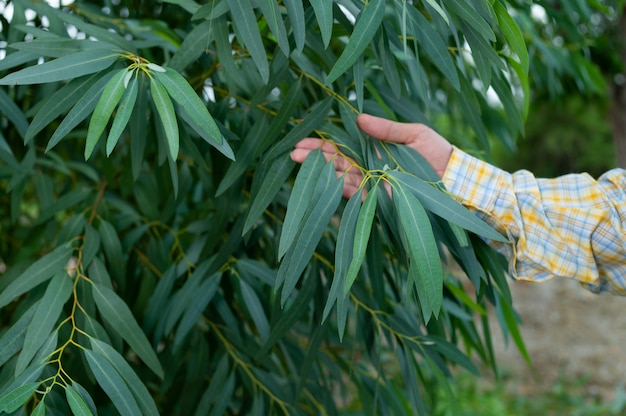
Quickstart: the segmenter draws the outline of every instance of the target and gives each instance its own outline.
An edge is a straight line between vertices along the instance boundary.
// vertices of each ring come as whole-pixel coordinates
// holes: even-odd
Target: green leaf
[[[221,278],[221,273],[217,272],[205,280],[198,288],[194,295],[193,299],[188,305],[184,314],[181,319],[174,338],[174,350],[178,349],[186,336],[196,324],[198,320],[213,298],[217,291]]]
[[[393,199],[407,244],[407,250],[410,258],[411,276],[417,288],[425,322],[429,320],[432,313],[437,317],[442,304],[443,297],[442,293],[443,281],[442,268],[438,249],[427,214],[421,204],[412,194],[407,192],[402,187],[398,186],[394,188],[394,195]]]
[[[419,40],[419,44],[426,55],[442,73],[452,85],[456,91],[460,91],[460,86],[459,79],[456,68],[451,55],[446,44],[439,33],[435,30],[431,24],[418,10],[413,7],[409,7],[408,12],[413,24],[413,29],[416,34],[416,41]]]
[[[114,72],[110,72],[94,83],[89,89],[75,104],[70,112],[66,116],[57,128],[47,144],[46,152],[51,149],[94,110],[106,84],[114,74]]]
[[[212,22],[209,19],[196,26],[185,36],[183,42],[179,48],[168,63],[169,67],[176,71],[181,71],[199,58],[202,54],[206,52],[213,36],[212,29]]]
[[[287,10],[296,45],[296,50],[301,53],[305,44],[306,29],[305,18],[303,3],[299,0],[284,0],[283,3]]]
[[[469,24],[473,28],[483,37],[487,40],[492,42],[496,42],[496,37],[489,23],[483,18],[481,14],[476,11],[470,3],[464,0],[448,0],[445,5],[460,18]]]
[[[0,397],[0,411],[5,412],[10,414],[14,412],[24,405],[30,398],[40,384],[40,382],[30,382],[20,386]]]
[[[163,370],[155,352],[150,345],[144,333],[139,326],[127,304],[112,290],[96,283],[93,283],[93,291],[94,299],[103,319],[110,324],[113,329],[127,342],[143,362],[159,377],[163,379]]]
[[[111,346],[106,343],[92,337],[90,341],[93,353],[107,360],[111,365],[120,375],[127,385],[136,400],[142,415],[154,415],[158,414],[157,407],[151,394],[132,368],[120,353]]]
[[[138,93],[138,82],[136,77],[133,77],[130,81],[122,97],[117,110],[110,130],[106,142],[106,153],[108,157],[111,154],[128,123],[133,112]]]
[[[442,18],[449,26],[449,21],[448,16],[447,14],[436,0],[425,0],[427,4],[433,8]]]
[[[63,212],[72,207],[77,207],[83,201],[91,195],[91,189],[87,187],[83,187],[71,191],[63,195],[53,203],[42,211],[36,222],[37,225],[42,224],[49,220],[58,213]]]
[[[172,102],[166,90],[162,84],[154,78],[150,78],[150,89],[155,106],[168,143],[169,155],[172,160],[176,160],[178,155],[179,145],[179,131],[176,116]]]
[[[333,0],[309,0],[312,6],[320,29],[324,46],[326,48],[328,47],[332,35],[333,25]]]
[[[319,276],[308,272],[304,279],[304,282],[292,304],[280,314],[280,318],[274,323],[273,321],[269,338],[260,350],[259,349],[254,357],[255,361],[259,359],[265,354],[278,342],[282,339],[286,332],[298,321],[309,306],[310,301],[313,299],[317,280]]]
[[[529,57],[527,47],[524,39],[524,35],[517,24],[509,14],[505,5],[494,1],[493,6],[498,19],[498,25],[509,45],[512,51],[518,58],[524,73],[527,73],[529,69]]]
[[[93,415],[97,414],[96,406],[93,399],[83,386],[76,382],[77,381],[72,381],[71,388],[80,395],[82,400],[86,403],[88,408]]]
[[[282,258],[287,250],[291,245],[299,229],[307,209],[311,201],[319,175],[325,165],[325,160],[321,150],[318,149],[310,153],[302,165],[296,177],[291,195],[288,202],[278,249],[278,259]]]
[[[261,338],[265,342],[269,338],[270,326],[262,305],[256,293],[252,287],[242,279],[239,280],[242,297],[250,316],[254,322]]]
[[[38,111],[28,127],[24,139],[26,144],[38,133],[54,120],[62,114],[70,110],[75,103],[82,97],[84,97],[87,91],[104,73],[98,73],[72,80],[49,97]]]
[[[10,328],[4,333],[0,339],[0,368],[16,353],[21,349],[24,343],[25,336],[27,329],[31,322],[38,304],[38,301],[28,308]]]
[[[244,224],[243,234],[246,234],[252,227],[275,197],[278,192],[282,187],[296,164],[291,159],[289,155],[285,155],[275,160],[272,164],[260,187],[259,191],[252,202]]]
[[[467,230],[492,240],[502,242],[508,242],[507,239],[496,231],[490,226],[460,204],[437,188],[427,183],[412,175],[401,172],[394,171],[389,174],[400,183],[403,187],[414,195],[426,209],[439,216]]]
[[[126,75],[129,71],[128,68],[117,70],[112,78],[108,81],[96,106],[90,119],[84,154],[85,160],[89,159],[104,130],[107,126],[112,113],[122,97],[126,89],[125,82]]]
[[[110,265],[110,269],[113,276],[117,277],[118,281],[123,280],[124,270],[124,265],[125,261],[120,240],[116,230],[112,224],[105,220],[101,220],[98,229],[103,250]]]
[[[49,38],[38,38],[32,41],[12,43],[11,48],[35,54],[39,56],[51,57],[56,58],[76,53],[78,50],[97,49],[108,49],[110,52],[114,47],[112,44],[100,41],[96,41],[84,39],[72,39],[55,37]]]
[[[273,147],[267,153],[266,158],[270,160],[283,154],[291,150],[295,145],[299,141],[307,135],[313,130],[319,127],[330,110],[333,102],[333,97],[329,96],[322,101],[314,106],[310,114],[302,121],[297,125],[283,138]]]
[[[221,144],[223,140],[222,135],[217,125],[208,110],[205,104],[181,74],[170,68],[164,68],[165,72],[156,72],[155,77],[165,88],[169,94],[184,110],[187,114],[195,123],[192,127],[197,127],[201,129],[204,134],[202,137],[209,137],[217,144]]]
[[[230,9],[234,24],[242,38],[240,40],[247,48],[263,80],[267,85],[269,78],[269,65],[267,59],[266,52],[263,45],[260,32],[257,25],[255,13],[251,2],[247,0],[227,0]]]
[[[4,307],[17,297],[25,293],[36,286],[44,282],[65,268],[73,251],[73,249],[70,244],[63,244],[34,263],[30,266],[18,277],[0,293],[0,308]]]
[[[352,257],[345,279],[343,290],[343,297],[349,293],[364,260],[369,240],[375,212],[376,210],[378,186],[374,185],[367,195],[360,209],[355,229]]]
[[[284,282],[281,298],[281,304],[284,305],[293,291],[302,273],[308,264],[318,244],[327,225],[340,203],[342,194],[344,177],[332,178],[327,187],[323,189],[321,195],[315,199],[313,204],[308,211],[301,228],[296,237],[295,244],[288,250],[278,270],[276,285]],[[331,173],[334,177],[334,167]],[[327,164],[332,167],[333,162]]]
[[[67,385],[65,389],[66,398],[73,415],[78,416],[91,416],[92,413],[89,407],[78,392],[73,389],[71,385]]]
[[[81,76],[94,73],[105,69],[112,65],[119,57],[118,53],[105,49],[90,49],[52,60],[39,65],[31,66],[9,74],[0,80],[0,85],[20,85],[37,84],[53,82],[77,78]]]
[[[372,40],[382,22],[385,14],[385,0],[369,0],[364,7],[363,11],[359,14],[352,34],[345,49],[337,60],[326,79],[325,84],[329,85],[350,68],[364,52]]]
[[[360,188],[349,200],[345,207],[339,228],[335,252],[335,269],[332,283],[323,313],[322,321],[325,321],[333,305],[338,298],[344,286],[345,279],[353,257],[354,237],[360,210],[363,192],[363,188]]]
[[[40,55],[27,52],[19,51],[6,55],[0,62],[0,71],[2,71],[16,67],[32,61],[37,61]]]
[[[122,416],[134,416],[142,414],[140,409],[136,401],[125,382],[109,361],[99,355],[88,349],[83,349],[88,364],[100,386],[109,397],[115,407]]]
[[[64,270],[54,276],[48,285],[44,294],[38,305],[31,322],[26,332],[23,347],[16,364],[15,371],[16,376],[22,373],[27,367],[33,358],[47,339],[52,331],[62,311],[63,307],[72,293],[73,282]]]
[[[31,416],[45,416],[46,412],[46,406],[44,400],[41,400],[37,405],[33,410],[33,411],[31,414]]]
[[[277,1],[275,0],[261,0],[259,4],[264,15],[267,23],[272,33],[277,40],[280,48],[283,52],[285,56],[289,56],[289,44],[286,30]]]
[[[4,90],[0,90],[0,115],[3,115],[14,124],[19,134],[24,138],[28,127],[28,122],[26,118],[20,109]]]
[[[232,186],[252,164],[259,147],[259,143],[265,134],[268,128],[267,120],[265,117],[255,122],[255,128],[249,130],[241,145],[237,151],[237,162],[230,165],[221,182],[216,192],[216,196],[219,196]]]

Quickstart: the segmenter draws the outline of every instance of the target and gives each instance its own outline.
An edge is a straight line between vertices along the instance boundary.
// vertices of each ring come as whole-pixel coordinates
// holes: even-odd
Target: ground
[[[523,321],[521,329],[528,351],[533,360],[533,369],[529,368],[511,341],[507,348],[499,334],[494,337],[499,364],[513,377],[508,378],[509,386],[522,394],[548,389],[562,379],[577,380],[586,379],[585,386],[586,393],[595,396],[600,395],[606,400],[612,400],[618,385],[626,385],[624,377],[626,373],[626,297],[607,295],[597,295],[587,291],[574,281],[567,279],[554,279],[544,283],[514,282],[510,284],[514,300],[514,306]],[[492,328],[499,328],[494,317]]]

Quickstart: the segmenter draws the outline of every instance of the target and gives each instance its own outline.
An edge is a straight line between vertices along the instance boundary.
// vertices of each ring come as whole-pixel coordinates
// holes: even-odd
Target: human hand
[[[420,153],[433,168],[439,177],[443,177],[452,153],[453,146],[444,138],[426,125],[415,123],[404,123],[394,122],[386,119],[365,114],[360,114],[357,119],[357,124],[362,131],[375,139],[408,146]],[[297,143],[291,154],[292,159],[301,164],[312,150],[321,149],[327,161],[333,160],[338,176],[345,174],[343,196],[348,199],[358,190],[363,178],[362,174],[355,161],[347,158],[341,154],[333,143],[314,138],[306,138]]]

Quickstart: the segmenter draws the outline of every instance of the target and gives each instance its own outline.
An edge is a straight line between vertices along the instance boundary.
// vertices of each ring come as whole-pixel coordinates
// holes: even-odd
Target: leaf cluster
[[[450,393],[451,368],[457,364],[476,373],[471,354],[495,367],[485,310],[493,306],[505,331],[526,356],[506,283],[506,264],[482,239],[505,239],[451,198],[420,155],[398,146],[375,144],[357,131],[356,114],[363,111],[399,120],[434,124],[442,119],[459,127],[456,143],[487,152],[490,134],[497,132],[506,140],[521,133],[528,105],[530,60],[524,33],[510,11],[519,4],[504,1],[270,0],[169,0],[157,3],[126,0],[115,2],[78,1],[55,8],[42,1],[12,0],[13,19],[2,18],[0,74],[0,200],[0,264],[8,270],[0,276],[0,411],[12,414],[333,414],[355,410],[370,414],[428,414],[441,388]],[[365,178],[358,193],[347,202],[341,199],[343,180],[317,151],[298,169],[288,155],[296,142],[311,134],[336,143],[338,151],[353,159]],[[493,106],[484,97],[492,87],[502,106]]]

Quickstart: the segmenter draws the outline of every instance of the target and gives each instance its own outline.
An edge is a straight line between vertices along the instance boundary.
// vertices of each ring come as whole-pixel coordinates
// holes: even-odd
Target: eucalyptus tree
[[[2,17],[0,176],[2,186],[0,306],[0,410],[10,414],[230,414],[393,413],[429,413],[434,389],[450,392],[451,369],[457,365],[477,373],[476,359],[495,367],[486,310],[493,307],[506,337],[511,337],[527,359],[507,285],[506,262],[484,242],[504,238],[452,199],[420,155],[401,147],[372,142],[357,130],[355,120],[359,111],[430,124],[450,134],[457,145],[486,156],[490,139],[512,143],[521,133],[530,101],[529,56],[523,22],[529,4],[503,1],[269,0],[170,0],[157,3],[128,0],[62,2],[57,8],[40,1],[12,0]],[[317,151],[299,168],[288,157],[294,143],[311,133],[328,140],[357,162],[365,175],[361,190],[347,202],[341,199],[342,180]],[[391,200],[381,186],[387,182],[399,197]]]

